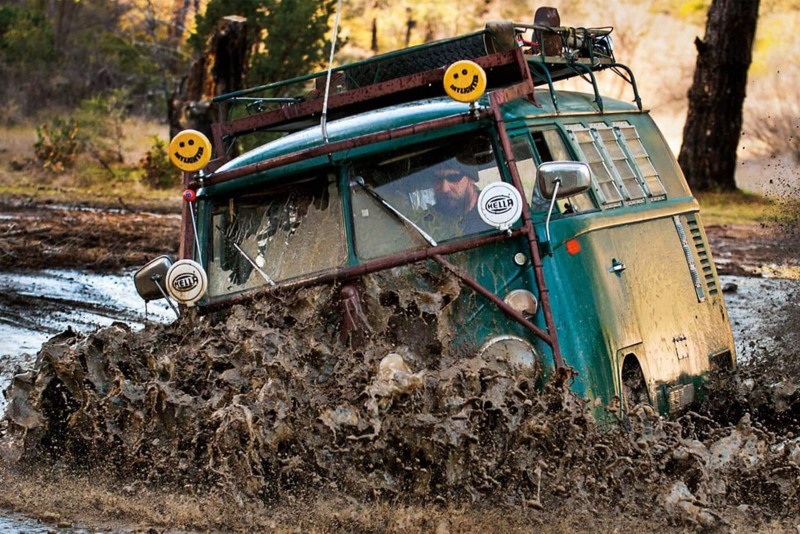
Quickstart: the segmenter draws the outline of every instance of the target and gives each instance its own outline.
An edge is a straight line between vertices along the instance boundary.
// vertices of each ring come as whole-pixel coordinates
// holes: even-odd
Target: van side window
[[[607,161],[611,162],[610,168],[620,189],[623,193],[627,204],[631,205],[644,203],[645,193],[639,179],[634,172],[628,158],[624,152],[613,129],[604,123],[591,123],[590,127],[593,135],[597,141],[598,148]]]
[[[663,200],[666,199],[666,192],[658,174],[654,167],[650,158],[643,145],[635,127],[626,121],[613,122],[613,128],[618,142],[628,156],[629,159],[634,162],[633,168],[642,184],[648,196],[653,201]]]
[[[545,201],[539,194],[536,185],[536,177],[537,165],[535,161],[533,152],[528,137],[523,134],[510,139],[512,151],[516,162],[518,171],[525,195],[525,199],[529,201],[533,211],[536,211],[547,208],[542,206]]]
[[[612,164],[603,155],[600,150],[601,144],[590,129],[580,124],[574,124],[565,126],[579,153],[580,159],[588,163],[592,172],[592,180],[599,197],[602,208],[613,208],[622,206],[622,195],[615,178],[615,173],[612,169]]]
[[[527,136],[521,135],[511,139],[512,150],[515,158],[526,198],[530,201],[531,211],[546,211],[549,207],[550,201],[543,198],[540,194],[536,185],[536,174],[538,163],[554,161],[570,161],[574,159],[557,129],[530,132],[535,145],[535,153]],[[561,213],[573,213],[597,209],[589,193],[585,192],[570,198],[559,200],[557,204]]]
[[[588,163],[592,169],[594,186],[599,191],[603,208],[621,207],[623,198],[627,206],[643,203],[647,197],[652,201],[664,200],[666,196],[664,187],[648,155],[634,126],[626,121],[619,121],[610,126],[604,123],[591,123],[588,128],[580,124],[567,125],[566,128],[582,159]]]
[[[571,161],[574,159],[562,137],[559,131],[555,129],[532,131],[531,134],[542,163],[553,161]],[[582,193],[565,199],[558,200],[557,204],[561,213],[573,213],[587,211],[596,209],[596,205],[592,199],[589,192]]]

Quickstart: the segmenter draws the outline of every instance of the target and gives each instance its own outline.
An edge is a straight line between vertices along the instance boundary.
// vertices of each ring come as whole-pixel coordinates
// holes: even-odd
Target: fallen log
[[[48,226],[34,229],[13,231],[0,235],[0,238],[4,239],[7,238],[42,234],[50,232],[53,228]]]

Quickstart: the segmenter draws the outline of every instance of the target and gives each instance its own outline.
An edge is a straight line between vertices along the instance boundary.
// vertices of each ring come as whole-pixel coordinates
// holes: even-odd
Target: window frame
[[[215,212],[219,206],[229,204],[248,197],[267,196],[272,190],[285,191],[290,190],[300,184],[317,180],[324,176],[328,178],[328,186],[335,185],[336,194],[339,195],[339,215],[341,219],[341,232],[337,232],[340,236],[341,244],[344,248],[344,257],[341,263],[287,278],[275,279],[277,285],[321,274],[341,268],[351,266],[351,236],[345,211],[348,199],[342,192],[342,165],[333,165],[312,170],[307,170],[288,176],[285,180],[269,181],[255,191],[242,190],[240,194],[233,194],[211,198],[203,201],[202,210],[198,217],[203,223],[203,231],[200,236],[205,244],[205,248],[202,258],[204,270],[210,275],[215,253],[214,241],[217,236],[214,227]],[[207,297],[209,304],[237,297],[242,294],[265,286],[267,283],[249,288],[244,288],[217,295],[209,295]],[[331,232],[326,232],[326,239],[330,239]]]
[[[552,131],[556,132],[569,155],[571,159],[568,161],[581,161],[573,145],[570,141],[569,135],[564,126],[558,123],[550,123],[546,124],[526,125],[524,132],[520,132],[509,136],[511,141],[518,138],[525,138],[534,157],[534,161],[537,168],[543,163],[541,155],[533,138],[533,134],[539,132]],[[585,193],[592,204],[592,208],[579,211],[566,212],[564,209],[569,199],[556,200],[556,206],[558,211],[553,212],[562,217],[568,217],[596,212],[600,210],[598,196],[594,188],[590,187]],[[537,181],[534,178],[534,189],[537,194],[539,193]],[[540,210],[530,211],[533,213],[543,213],[547,211],[547,208]],[[533,207],[527,198],[529,207]],[[546,201],[548,205],[549,209],[549,201]]]
[[[357,235],[355,215],[353,211],[352,188],[350,182],[352,173],[355,167],[377,157],[376,152],[341,163],[346,200],[343,204],[347,210],[345,214],[346,222],[349,226],[348,249],[352,256],[353,266],[387,257],[390,257],[427,246],[421,242],[419,246],[370,258],[366,258],[358,255]],[[491,143],[496,165],[501,182],[513,184],[502,147],[499,141],[499,132],[491,125],[456,132],[431,138],[424,138],[402,144],[395,149],[410,152],[423,145],[449,141],[451,137],[485,134]],[[436,241],[439,245],[448,244],[484,236],[499,232],[495,227],[480,232],[462,235]],[[524,224],[521,217],[511,228],[517,228]]]
[[[667,199],[667,192],[662,179],[652,160],[648,151],[644,144],[637,128],[629,121],[625,120],[623,121],[613,121],[611,126],[617,139],[618,143],[627,157],[635,174],[637,175],[637,179],[645,192],[645,198],[651,202],[659,202]],[[642,151],[650,166],[654,170],[656,180],[659,184],[663,192],[658,194],[653,194],[647,181],[627,140],[621,130],[622,124],[632,129],[641,147]]]

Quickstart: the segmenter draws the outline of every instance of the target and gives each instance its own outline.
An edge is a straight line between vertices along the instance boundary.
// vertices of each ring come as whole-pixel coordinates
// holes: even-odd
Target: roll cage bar
[[[488,79],[489,107],[425,122],[328,143],[225,171],[218,171],[229,159],[227,147],[236,136],[262,131],[293,131],[318,124],[323,102],[315,89],[302,96],[287,96],[290,86],[322,79],[326,71],[216,97],[213,101],[219,105],[221,122],[211,125],[215,157],[201,174],[184,173],[184,186],[195,190],[335,152],[479,121],[490,120],[496,125],[507,167],[515,188],[525,197],[502,114],[501,105],[523,97],[539,107],[534,95],[536,85],[546,85],[557,113],[558,103],[553,82],[578,76],[592,84],[598,111],[603,114],[603,103],[594,73],[609,68],[631,84],[639,111],[642,107],[634,76],[628,67],[615,61],[608,37],[611,28],[587,29],[512,23],[511,27],[489,28],[463,36],[386,54],[334,69],[337,93],[329,95],[328,111],[332,118],[341,118],[385,106],[444,94],[441,82],[448,64],[461,59],[470,59],[485,69]],[[526,202],[522,203],[522,227],[504,233],[500,232],[448,244],[413,250],[348,267],[339,268],[249,291],[205,306],[209,310],[248,300],[258,295],[311,285],[337,282],[359,277],[369,273],[430,259],[458,277],[463,283],[484,296],[511,318],[550,346],[556,369],[563,365],[543,270],[539,244]],[[546,328],[541,329],[445,259],[445,255],[524,236],[527,240]],[[180,254],[183,259],[193,257],[194,232],[184,203]],[[559,38],[559,53],[547,55],[544,40]],[[249,115],[231,119],[235,107],[242,103]],[[514,47],[505,50],[501,43],[507,43],[511,28]],[[526,42],[524,35],[532,30],[534,40]],[[261,92],[279,96],[253,97]]]

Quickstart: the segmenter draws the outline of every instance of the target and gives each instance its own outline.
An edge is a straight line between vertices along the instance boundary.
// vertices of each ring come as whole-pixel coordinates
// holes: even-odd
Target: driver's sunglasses
[[[445,171],[438,173],[439,177],[446,181],[451,182],[457,182],[461,180],[464,175],[462,172],[454,170],[448,170],[450,171]]]

